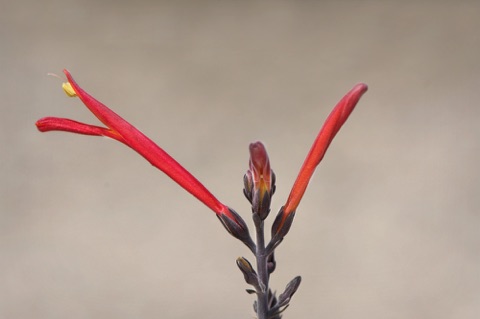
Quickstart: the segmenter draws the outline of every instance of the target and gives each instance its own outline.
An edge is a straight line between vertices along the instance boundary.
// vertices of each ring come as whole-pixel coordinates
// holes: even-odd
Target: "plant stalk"
[[[261,290],[257,292],[257,315],[258,319],[267,319],[269,307],[268,301],[269,281],[269,275],[267,267],[267,263],[268,257],[265,245],[264,228],[264,223],[260,218],[255,221],[256,235],[256,254],[257,273]]]

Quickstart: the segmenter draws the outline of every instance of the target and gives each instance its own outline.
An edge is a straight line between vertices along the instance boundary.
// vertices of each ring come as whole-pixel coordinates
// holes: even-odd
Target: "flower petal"
[[[112,130],[97,126],[87,124],[64,118],[46,117],[39,120],[35,123],[39,131],[43,132],[52,131],[61,131],[70,132],[78,134],[98,136],[104,136],[112,138],[124,143],[123,138],[117,134]]]

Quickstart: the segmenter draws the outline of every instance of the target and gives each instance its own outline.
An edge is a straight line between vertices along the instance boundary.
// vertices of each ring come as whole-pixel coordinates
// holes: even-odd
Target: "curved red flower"
[[[316,168],[324,156],[330,144],[355,107],[362,95],[368,90],[368,85],[361,83],[354,86],[338,103],[332,111],[325,122],[314,142],[302,166],[295,182],[292,188],[288,198],[280,213],[280,218],[274,225],[273,234],[281,232],[283,227],[290,227],[284,225],[289,216],[294,214],[302,198],[310,180]]]
[[[154,166],[161,170],[182,187],[202,202],[219,216],[230,219],[236,224],[240,225],[241,223],[228,207],[222,203],[201,183],[189,172],[167,153],[141,132],[117,114],[83,90],[74,80],[68,70],[63,70],[69,82],[64,84],[63,87],[67,95],[74,97],[78,96],[87,107],[106,127],[102,127],[83,123],[64,118],[48,117],[43,118],[37,121],[36,125],[39,130],[43,132],[52,131],[63,131],[86,135],[105,136],[114,139],[123,143],[131,148],[141,155]]]

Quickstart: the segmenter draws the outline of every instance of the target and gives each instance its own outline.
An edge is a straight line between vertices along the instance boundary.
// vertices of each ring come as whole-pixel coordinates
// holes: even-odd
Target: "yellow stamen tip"
[[[65,93],[70,97],[76,97],[77,95],[73,88],[69,82],[66,82],[62,84],[62,87]]]

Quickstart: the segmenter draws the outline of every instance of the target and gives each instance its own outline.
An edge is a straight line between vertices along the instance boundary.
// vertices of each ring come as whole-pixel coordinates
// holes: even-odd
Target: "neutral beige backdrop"
[[[284,318],[369,318],[475,319],[480,317],[480,205],[479,193],[480,122],[480,3],[473,1],[61,1],[2,1],[0,11],[0,113],[0,319],[253,318],[252,297],[243,291],[247,286],[235,264],[236,256],[252,257],[242,245],[227,235],[213,213],[131,150],[106,139],[58,133],[39,134],[33,123],[42,116],[63,116],[90,123],[99,123],[77,99],[68,99],[60,88],[61,81],[45,74],[68,68],[84,88],[137,126],[194,173],[213,193],[248,219],[249,208],[242,194],[242,178],[248,166],[248,143],[261,139],[266,144],[277,179],[274,212],[283,204],[306,153],[331,108],[358,81],[371,87],[335,140],[317,172],[299,208],[291,233],[277,251],[278,266],[271,285],[280,291],[293,276],[302,275],[303,282]]]

